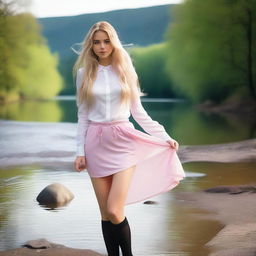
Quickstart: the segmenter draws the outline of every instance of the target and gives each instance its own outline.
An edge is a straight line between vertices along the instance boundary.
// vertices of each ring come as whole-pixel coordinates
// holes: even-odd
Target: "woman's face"
[[[103,60],[104,59],[106,60],[111,58],[111,54],[113,51],[113,47],[110,41],[109,37],[107,33],[103,31],[98,31],[94,33],[93,40],[93,46],[92,48],[95,54],[98,56],[99,60]]]

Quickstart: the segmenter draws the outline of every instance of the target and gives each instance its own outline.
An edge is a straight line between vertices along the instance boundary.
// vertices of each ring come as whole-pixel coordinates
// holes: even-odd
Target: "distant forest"
[[[168,5],[81,15],[69,17],[61,17],[37,19],[28,13],[19,14],[14,12],[0,1],[0,101],[12,101],[20,99],[39,99],[50,98],[56,95],[75,95],[75,86],[72,75],[72,68],[77,57],[76,53],[71,50],[72,46],[76,48],[75,44],[82,42],[89,29],[95,22],[103,20],[110,22],[116,29],[123,44],[133,46],[126,47],[132,58],[137,72],[142,89],[149,97],[161,97],[184,98],[194,103],[200,103],[205,102],[217,104],[224,102],[242,102],[246,105],[249,100],[256,102],[256,8],[255,1],[232,0],[192,0],[176,5]]]

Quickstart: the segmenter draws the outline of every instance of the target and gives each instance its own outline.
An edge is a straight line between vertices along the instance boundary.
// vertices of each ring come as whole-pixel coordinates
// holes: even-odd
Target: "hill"
[[[163,41],[163,36],[169,23],[171,22],[170,11],[171,5],[164,5],[160,6],[157,6],[133,9],[128,9],[118,10],[100,13],[84,14],[83,15],[59,17],[39,18],[38,21],[42,26],[42,33],[47,39],[50,47],[53,52],[58,52],[61,58],[73,54],[70,48],[72,44],[81,42],[89,29],[95,22],[103,20],[110,22],[117,30],[120,40],[125,44],[131,43],[142,46],[160,42]]]

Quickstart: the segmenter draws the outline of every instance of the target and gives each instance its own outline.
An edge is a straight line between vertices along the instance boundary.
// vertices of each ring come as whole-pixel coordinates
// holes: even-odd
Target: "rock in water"
[[[142,204],[147,204],[152,205],[153,204],[157,204],[157,202],[155,201],[148,200],[146,201]]]
[[[57,244],[50,242],[45,239],[39,239],[35,240],[32,240],[28,241],[24,244],[23,244],[22,248],[13,249],[5,251],[0,251],[0,256],[104,256],[94,251],[86,249],[78,249],[66,247],[66,246],[61,244]]]
[[[71,201],[74,197],[74,194],[67,188],[63,185],[59,183],[53,183],[44,188],[39,194],[36,199],[40,204],[53,207],[63,206],[64,205]]]
[[[49,248],[66,247],[61,245],[55,244],[50,242],[45,239],[41,238],[43,239],[31,240],[26,242],[23,246],[24,247],[32,249],[45,249]]]
[[[238,194],[248,192],[252,193],[256,193],[256,185],[240,185],[236,186],[219,186],[211,188],[205,190],[205,192],[212,193],[221,193]]]

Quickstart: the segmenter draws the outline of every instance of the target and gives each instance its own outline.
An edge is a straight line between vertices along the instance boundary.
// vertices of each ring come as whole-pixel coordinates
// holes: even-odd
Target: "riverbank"
[[[177,199],[179,199],[181,204],[185,206],[185,207],[200,208],[208,212],[204,214],[197,214],[197,218],[201,220],[208,219],[218,220],[224,227],[209,241],[204,245],[209,248],[211,252],[208,256],[254,256],[256,253],[256,247],[255,243],[256,239],[256,226],[255,222],[256,216],[256,209],[255,204],[256,194],[245,189],[243,190],[246,186],[242,187],[234,186],[229,188],[223,189],[217,193],[202,192],[185,192],[177,194]],[[240,191],[237,193],[232,193],[232,189],[234,192],[235,190]],[[254,189],[256,186],[252,186]],[[231,194],[228,191],[230,190]]]
[[[256,120],[256,101],[251,98],[247,97],[248,98],[244,98],[239,95],[234,95],[234,96],[221,103],[217,104],[210,100],[204,102],[200,104],[195,105],[194,107],[198,110],[207,114],[216,114],[224,116],[227,116],[232,119],[237,119],[241,121],[242,120],[248,123],[255,124]]]
[[[218,162],[222,163],[241,162],[256,162],[256,139],[246,140],[237,142],[220,144],[206,145],[181,146],[180,150],[179,150],[178,154],[182,163],[195,162]]]

